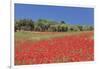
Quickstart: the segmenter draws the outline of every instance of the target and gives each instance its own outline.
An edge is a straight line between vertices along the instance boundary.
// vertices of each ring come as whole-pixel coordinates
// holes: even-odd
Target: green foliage
[[[15,21],[15,33],[17,30],[22,31],[20,30],[26,31],[30,31],[34,30],[34,22],[30,19],[23,19],[21,20]]]
[[[20,20],[15,20],[15,32],[18,31],[34,31],[47,32],[45,31],[50,32],[62,32],[75,31],[90,31],[94,30],[94,27],[93,26],[89,26],[75,25],[70,25],[64,22],[65,21],[58,22],[44,19],[39,19],[36,21],[34,21],[30,19],[22,19]]]

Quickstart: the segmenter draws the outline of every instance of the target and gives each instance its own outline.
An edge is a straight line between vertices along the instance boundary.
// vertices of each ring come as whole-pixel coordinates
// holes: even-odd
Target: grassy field
[[[20,32],[15,32],[15,40],[30,40],[34,41],[41,40],[54,38],[66,36],[67,34],[67,36],[74,35],[79,35],[84,33],[91,32],[91,31],[77,32],[31,32],[27,31],[24,31]]]

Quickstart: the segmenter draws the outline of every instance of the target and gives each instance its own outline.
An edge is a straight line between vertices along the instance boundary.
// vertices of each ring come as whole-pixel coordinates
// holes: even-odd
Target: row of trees
[[[94,27],[92,26],[88,26],[76,25],[72,25],[68,24],[63,21],[59,22],[48,20],[44,19],[40,19],[36,21],[34,21],[31,19],[22,19],[20,20],[15,20],[15,32],[19,31],[23,31],[21,30],[26,31],[38,31],[43,32],[47,31],[48,32],[61,32],[74,31],[90,31],[94,30]]]

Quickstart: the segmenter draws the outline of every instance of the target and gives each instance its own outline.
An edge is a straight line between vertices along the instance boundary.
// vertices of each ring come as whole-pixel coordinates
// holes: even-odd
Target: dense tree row
[[[88,26],[76,25],[72,25],[68,24],[63,21],[60,22],[52,21],[44,19],[40,19],[36,21],[34,21],[30,19],[23,19],[19,20],[15,20],[15,32],[18,31],[38,31],[45,32],[43,31],[52,32],[61,32],[74,31],[89,31],[94,30],[94,27],[92,26]]]

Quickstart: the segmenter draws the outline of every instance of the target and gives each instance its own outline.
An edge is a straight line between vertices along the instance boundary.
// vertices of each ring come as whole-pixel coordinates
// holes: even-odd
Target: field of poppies
[[[29,32],[26,31],[22,32],[15,32],[15,48],[14,46],[15,50],[15,56],[14,61],[15,59],[15,65],[22,65],[39,64],[56,63],[58,63],[72,62],[89,61],[93,61],[94,59],[94,35],[93,31],[71,32]]]

